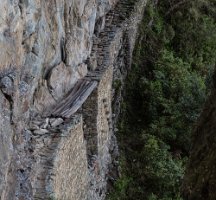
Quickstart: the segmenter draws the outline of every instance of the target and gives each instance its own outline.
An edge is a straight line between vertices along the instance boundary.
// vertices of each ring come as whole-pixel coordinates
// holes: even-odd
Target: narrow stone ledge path
[[[30,174],[32,184],[33,198],[39,200],[45,199],[78,200],[101,200],[105,199],[107,190],[107,181],[109,177],[109,170],[111,165],[113,167],[111,152],[115,150],[112,139],[114,136],[113,130],[112,113],[113,80],[115,79],[115,70],[119,52],[123,47],[127,57],[131,58],[139,21],[141,20],[146,2],[145,0],[119,0],[115,8],[106,15],[105,20],[105,26],[102,31],[96,34],[93,43],[92,51],[87,63],[89,71],[85,77],[79,80],[69,92],[59,101],[54,106],[46,108],[42,116],[36,116],[32,121],[30,127],[30,131],[33,136],[31,143],[33,153],[28,155],[30,160],[35,163]],[[126,44],[123,44],[125,35],[127,35]],[[126,64],[130,66],[130,61]]]
[[[119,46],[121,45],[123,34],[125,32],[132,27],[137,25],[141,19],[144,6],[146,4],[145,0],[126,0],[121,0],[117,3],[116,7],[107,14],[105,20],[105,26],[103,31],[99,33],[98,37],[96,37],[94,41],[91,55],[88,61],[89,68],[91,69],[88,73],[86,77],[82,79],[77,82],[72,90],[55,106],[49,112],[45,112],[45,116],[58,116],[62,117],[69,118],[79,110],[85,101],[90,95],[98,85],[96,82],[100,81],[103,74],[109,66],[113,66],[119,50]]]

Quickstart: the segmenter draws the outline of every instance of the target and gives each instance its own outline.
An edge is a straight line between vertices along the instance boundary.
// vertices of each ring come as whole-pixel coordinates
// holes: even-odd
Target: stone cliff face
[[[0,6],[0,92],[0,200],[25,199],[70,199],[79,200],[88,199],[104,199],[106,192],[109,176],[109,169],[116,165],[111,155],[116,153],[116,147],[113,129],[118,115],[121,89],[116,90],[112,86],[115,81],[122,82],[130,64],[138,24],[141,19],[146,0],[52,0],[48,1],[42,0],[2,0]]]

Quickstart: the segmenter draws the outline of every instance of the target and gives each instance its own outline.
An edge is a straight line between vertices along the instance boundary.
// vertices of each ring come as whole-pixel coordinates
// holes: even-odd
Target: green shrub
[[[211,76],[216,60],[216,26],[215,22],[216,10],[216,1],[198,0],[186,1],[182,4],[180,0],[162,1],[149,1],[143,20],[140,26],[140,34],[134,51],[133,64],[132,69],[127,78],[124,106],[120,123],[118,137],[122,156],[125,158],[121,165],[123,169],[122,176],[116,183],[115,190],[112,195],[112,200],[181,200],[180,188],[185,166],[189,155],[191,132],[192,127],[198,117],[209,91],[211,83]]]

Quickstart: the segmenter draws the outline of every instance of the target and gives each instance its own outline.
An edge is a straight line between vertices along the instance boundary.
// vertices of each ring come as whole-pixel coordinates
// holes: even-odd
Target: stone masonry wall
[[[28,182],[26,182],[25,177],[26,172],[24,169],[20,171],[20,187],[17,188],[17,193],[20,193],[20,197],[25,198],[27,194],[30,200],[32,192],[33,199],[60,199],[65,200],[72,199],[87,199],[89,178],[88,173],[88,167],[86,153],[86,141],[84,140],[83,127],[83,123],[81,115],[74,116],[67,122],[60,118],[54,119],[56,118],[36,119],[31,126],[31,131],[28,131],[32,138],[31,141],[32,147],[31,152],[32,152],[31,156],[28,156],[29,162],[33,164],[31,171],[28,178]],[[38,127],[35,125],[38,124]]]
[[[104,199],[106,193],[107,175],[109,170],[108,165],[111,161],[111,156],[109,153],[112,131],[112,125],[111,116],[112,118],[111,104],[113,67],[111,66],[104,71],[101,71],[97,76],[100,80],[97,89],[92,93],[84,104],[82,110],[84,118],[84,132],[87,143],[88,157],[89,168],[90,184],[89,199]]]
[[[64,200],[73,199],[87,199],[88,185],[88,169],[86,151],[86,142],[84,138],[82,123],[83,125],[82,120],[69,131],[69,136],[62,139],[57,152],[56,153],[56,159],[54,168],[53,173],[56,176],[53,176],[53,184],[54,198]]]

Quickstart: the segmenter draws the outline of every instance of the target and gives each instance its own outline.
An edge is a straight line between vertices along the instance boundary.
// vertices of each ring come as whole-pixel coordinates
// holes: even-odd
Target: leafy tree
[[[116,182],[115,191],[111,194],[110,199],[123,200],[181,200],[180,189],[181,184],[184,173],[185,164],[187,163],[190,146],[191,130],[199,114],[207,96],[211,85],[211,76],[216,60],[216,26],[215,22],[216,10],[216,1],[199,0],[183,1],[185,0],[149,1],[142,23],[140,26],[140,34],[134,51],[133,66],[131,71],[128,76],[126,84],[125,107],[122,112],[122,117],[119,123],[119,131],[118,135],[123,161],[121,164],[122,172],[122,177]]]

